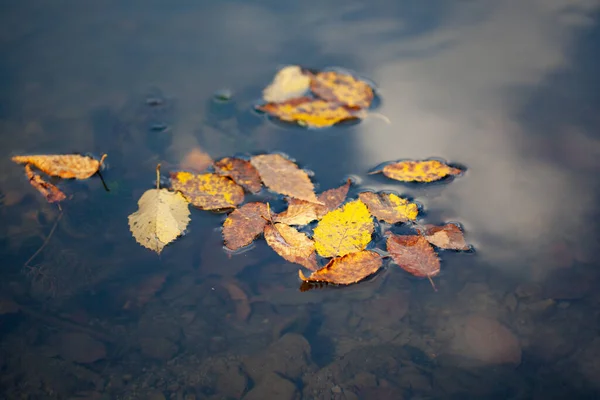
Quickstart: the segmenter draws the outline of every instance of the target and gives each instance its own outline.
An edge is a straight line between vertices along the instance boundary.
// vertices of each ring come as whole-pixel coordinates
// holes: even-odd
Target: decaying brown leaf
[[[361,281],[379,270],[382,264],[382,258],[378,253],[366,250],[331,259],[327,265],[314,272],[308,277],[304,276],[301,270],[299,270],[300,279],[306,282],[324,282],[341,285],[347,285]]]
[[[283,68],[277,73],[273,81],[268,87],[263,90],[263,99],[268,102],[280,103],[290,99],[299,97],[305,95],[309,89],[311,80],[309,76],[303,72],[301,66],[291,65]]]
[[[262,185],[259,174],[255,167],[248,161],[238,158],[226,157],[214,163],[215,172],[220,175],[229,177],[236,183],[252,193],[257,193],[261,191]]]
[[[297,199],[304,200],[321,205],[314,192],[314,187],[308,175],[295,164],[291,161],[278,154],[265,154],[252,157],[251,161],[252,165],[256,168],[264,184],[270,189],[278,193],[292,197]]]
[[[294,228],[284,224],[278,223],[265,225],[264,236],[267,243],[271,248],[281,256],[288,261],[299,264],[313,271],[317,270],[316,256],[315,251],[314,242],[303,233],[299,232]]]
[[[22,164],[31,164],[48,175],[58,177],[65,179],[86,179],[97,173],[107,155],[103,154],[100,161],[87,156],[73,154],[68,155],[46,155],[16,156],[12,157],[12,161]]]
[[[228,215],[223,225],[223,234],[225,246],[231,250],[236,250],[248,245],[264,230],[269,214],[268,204],[257,202],[245,204]]]
[[[358,195],[360,199],[368,208],[370,213],[378,219],[392,224],[402,222],[415,221],[418,214],[418,206],[413,203],[392,193],[383,193],[363,192]]]
[[[29,164],[26,164],[25,171],[31,185],[41,193],[49,203],[59,202],[66,199],[66,195],[59,189],[54,185],[50,183],[45,181],[40,175],[34,173],[31,169]]]
[[[376,171],[372,173],[383,172],[384,175],[392,179],[405,182],[433,182],[444,178],[451,175],[458,175],[464,171],[450,166],[442,162],[435,160],[415,161],[407,160],[385,165],[382,171]]]
[[[463,232],[457,224],[449,223],[442,226],[426,225],[423,235],[430,243],[441,249],[460,250],[464,251],[466,250],[470,250],[470,246],[466,243]]]
[[[157,292],[161,290],[166,280],[168,274],[164,272],[150,275],[144,279],[135,287],[131,288],[126,291],[124,304],[122,308],[126,310],[138,309],[141,308],[153,299]]]
[[[374,97],[373,89],[365,82],[360,80],[349,74],[333,71],[324,71],[314,75],[311,81],[311,90],[317,97],[330,102],[344,105],[352,108],[361,109],[369,108]]]
[[[317,196],[318,200],[324,204],[316,206],[316,211],[318,219],[320,219],[329,212],[334,210],[338,208],[345,200],[351,184],[351,181],[348,179],[346,183],[340,187],[327,190],[321,193]]]
[[[259,110],[264,112],[283,121],[294,122],[302,126],[317,128],[329,127],[343,121],[358,119],[363,115],[343,105],[309,97],[301,97],[278,103],[267,103],[258,107]]]
[[[231,299],[231,300],[235,302],[236,314],[236,318],[241,321],[245,321],[251,313],[251,309],[250,302],[246,294],[237,284],[233,282],[226,281],[221,283],[221,284],[227,291]]]
[[[397,264],[403,269],[413,275],[419,277],[427,277],[435,290],[435,286],[431,278],[440,272],[440,261],[435,251],[429,242],[423,237],[419,235],[399,235],[389,234],[387,241],[387,250],[394,261]]]
[[[200,209],[209,210],[217,210],[230,208],[234,208],[244,200],[244,193],[243,189],[230,179],[213,173],[199,174],[194,174],[187,172],[180,171],[171,173],[171,187],[175,190],[180,191],[189,202]]]
[[[209,166],[213,164],[213,161],[209,154],[203,151],[200,147],[196,146],[191,149],[184,157],[178,166],[183,170],[187,170],[192,171],[198,173],[204,172]]]

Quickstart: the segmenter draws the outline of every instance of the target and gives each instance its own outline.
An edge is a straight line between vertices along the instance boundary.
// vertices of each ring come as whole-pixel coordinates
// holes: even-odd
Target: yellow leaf
[[[268,87],[263,90],[263,99],[268,102],[272,102],[279,103],[294,98],[302,96],[308,91],[310,84],[310,77],[303,73],[301,67],[292,65],[293,66],[286,66],[277,73],[273,81]]]
[[[361,115],[343,105],[309,97],[301,97],[278,103],[268,103],[257,108],[283,121],[295,122],[303,126],[317,128],[328,127],[345,120],[358,119]]]
[[[348,203],[341,208],[332,211],[325,215],[314,230],[313,238],[315,242],[315,247],[318,254],[324,257],[331,257],[340,256],[359,251],[364,250],[370,241],[374,226],[373,220],[365,204],[358,199]]]
[[[159,176],[159,165],[157,168],[157,188],[148,190],[141,197],[138,202],[138,210],[128,217],[130,229],[136,241],[143,246],[156,252],[159,254],[166,245],[176,239],[185,229],[190,221],[188,203],[180,193],[158,188]]]
[[[406,182],[431,182],[439,180],[451,175],[457,175],[463,172],[462,170],[449,166],[442,162],[436,160],[414,161],[408,160],[386,165],[382,170],[383,174],[389,178]]]
[[[354,109],[364,109],[369,107],[374,97],[373,89],[367,83],[356,78],[349,74],[333,71],[326,71],[318,73],[314,76],[311,82],[311,91],[318,97],[326,101],[344,105]]]
[[[270,247],[281,256],[288,261],[302,265],[311,270],[316,270],[317,268],[314,242],[304,234],[289,226],[281,223],[265,225],[264,234],[265,240]]]
[[[359,194],[360,200],[364,202],[368,208],[370,213],[378,219],[393,224],[399,222],[415,221],[418,214],[418,206],[415,204],[392,193],[383,193],[363,192]]]
[[[66,155],[46,155],[16,156],[12,157],[12,161],[22,164],[31,164],[45,173],[51,176],[59,177],[65,179],[86,179],[97,173],[106,157],[105,153],[99,161],[91,157],[74,154],[68,154]]]
[[[217,210],[221,209],[234,208],[244,200],[244,190],[230,179],[213,173],[200,174],[196,174],[180,171],[171,174],[171,186],[173,190],[181,191],[187,200],[195,206],[205,210]]]

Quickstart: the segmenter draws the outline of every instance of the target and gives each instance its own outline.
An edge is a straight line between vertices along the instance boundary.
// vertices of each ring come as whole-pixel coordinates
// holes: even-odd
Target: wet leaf
[[[418,206],[415,204],[392,193],[383,193],[363,192],[359,194],[359,198],[368,208],[370,213],[378,219],[392,224],[402,222],[415,221],[418,214]]]
[[[278,193],[298,199],[307,201],[319,204],[319,201],[314,193],[314,186],[307,174],[291,161],[278,154],[266,154],[252,157],[251,161],[252,165],[256,168],[264,184],[270,189]]]
[[[55,176],[65,179],[86,179],[97,173],[107,155],[105,154],[102,156],[100,161],[94,159],[90,157],[74,154],[68,155],[46,155],[16,156],[12,157],[12,161],[22,164],[31,164],[43,172],[51,176]]]
[[[268,103],[258,107],[258,109],[283,121],[294,122],[302,126],[317,128],[329,127],[343,121],[354,119],[361,117],[354,111],[342,105],[319,99],[315,99],[308,97],[302,97],[279,103]]]
[[[200,147],[196,146],[189,151],[184,157],[179,165],[181,169],[185,170],[189,170],[197,173],[204,172],[209,166],[213,164],[213,161],[209,154],[203,151]]]
[[[154,274],[145,278],[135,287],[129,288],[125,294],[126,299],[125,300],[122,308],[126,310],[138,309],[141,308],[154,298],[157,292],[161,290],[166,280],[168,274],[164,272],[160,273]]]
[[[159,181],[159,166],[157,166],[157,188],[148,190],[142,195],[138,202],[138,210],[128,217],[130,229],[134,237],[139,244],[158,253],[159,254],[166,245],[176,239],[185,229],[190,221],[188,203],[181,193],[177,192],[171,192],[166,189],[159,189],[158,185]]]
[[[267,222],[266,218],[270,215],[267,204],[258,202],[254,202],[245,204],[228,215],[223,225],[223,234],[225,245],[229,250],[236,250],[248,245],[261,233],[262,233]]]
[[[299,270],[300,279],[306,282],[324,282],[341,285],[347,285],[358,282],[368,277],[378,271],[382,264],[382,258],[378,253],[371,251],[358,251],[360,252],[351,253],[341,257],[334,258],[325,266],[314,272],[307,277]]]
[[[263,99],[268,102],[280,103],[290,99],[302,96],[309,90],[311,77],[303,73],[301,67],[293,65],[291,66],[286,66],[277,73],[273,81],[268,87],[263,90]]]
[[[355,200],[325,215],[314,230],[313,238],[315,242],[315,246],[317,253],[323,257],[331,257],[340,256],[359,251],[364,250],[370,241],[374,226],[373,219],[364,203],[359,200]]]
[[[278,223],[266,225],[264,231],[265,240],[270,247],[278,254],[288,261],[299,264],[313,271],[317,269],[315,250],[315,243],[303,233],[299,232],[294,228],[284,224]]]
[[[352,108],[361,109],[365,109],[371,106],[374,95],[372,88],[365,82],[360,80],[349,74],[333,71],[324,71],[315,75],[311,81],[311,91],[318,97],[326,101],[344,105]]]
[[[200,209],[209,210],[217,210],[230,208],[234,208],[244,200],[244,190],[230,179],[213,173],[200,174],[196,174],[180,171],[171,173],[171,186],[173,190],[180,191],[189,202]]]
[[[248,161],[242,159],[226,157],[214,163],[215,171],[218,175],[229,177],[236,183],[252,193],[256,193],[260,192],[262,185],[260,177],[255,167]]]
[[[389,178],[406,182],[431,182],[439,180],[451,175],[457,175],[463,172],[462,170],[449,166],[446,164],[436,160],[428,160],[424,161],[402,161],[395,163],[386,165],[382,171],[375,171],[378,172],[383,172],[383,174]]]
[[[317,196],[318,200],[325,204],[320,205],[301,200],[290,198],[288,200],[288,208],[274,217],[274,221],[284,223],[290,225],[305,225],[315,220],[321,219],[324,215],[340,206],[346,198],[351,182],[348,179],[347,183],[337,188],[327,190]]]
[[[394,261],[397,264],[403,269],[413,275],[419,277],[427,277],[435,290],[435,287],[431,278],[440,272],[440,261],[435,251],[429,242],[423,237],[419,235],[398,235],[390,234],[387,240],[387,250]]]
[[[442,226],[426,225],[423,235],[425,239],[435,246],[442,249],[459,250],[470,250],[470,246],[466,243],[463,232],[456,224],[449,223]]]
[[[46,181],[39,175],[34,173],[31,169],[29,164],[26,164],[25,169],[26,175],[31,185],[42,194],[49,203],[59,202],[66,199],[66,195],[59,189],[54,185]]]

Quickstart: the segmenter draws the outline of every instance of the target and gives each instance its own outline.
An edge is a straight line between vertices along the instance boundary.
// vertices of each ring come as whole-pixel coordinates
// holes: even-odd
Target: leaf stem
[[[160,189],[160,169],[161,165],[162,164],[158,163],[156,169],[156,188],[157,190]]]
[[[430,275],[427,275],[427,277],[431,284],[435,292],[437,292],[438,291]]]
[[[29,263],[43,250],[49,241],[55,231],[57,227],[58,223],[62,217],[63,213],[61,208],[60,207],[60,212],[58,216],[55,221],[53,226],[47,237],[45,239],[43,243],[33,255],[24,263],[24,267],[31,268],[33,267],[29,267]]]

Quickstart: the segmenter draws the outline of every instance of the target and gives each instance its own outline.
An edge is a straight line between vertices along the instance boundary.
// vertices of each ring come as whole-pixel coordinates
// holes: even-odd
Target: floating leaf
[[[199,208],[206,210],[217,210],[221,209],[234,208],[244,200],[244,193],[243,189],[228,178],[213,173],[199,174],[195,174],[188,172],[179,171],[171,174],[171,187],[175,190],[180,191],[190,203]]]
[[[392,224],[400,222],[405,222],[417,220],[418,209],[417,205],[392,193],[383,193],[363,192],[358,195],[360,199],[368,208],[370,213],[378,219]]]
[[[99,161],[91,157],[73,154],[68,155],[46,155],[16,156],[12,157],[12,161],[22,164],[30,164],[34,166],[50,176],[54,176],[66,179],[86,179],[97,173],[107,155],[105,153]]]
[[[351,182],[348,179],[347,183],[337,188],[327,190],[317,196],[318,200],[325,204],[321,205],[312,203],[306,201],[290,198],[288,200],[288,208],[284,211],[275,216],[274,221],[284,223],[290,225],[305,225],[315,220],[321,219],[324,215],[340,206],[346,198]]]
[[[314,186],[307,174],[291,161],[278,154],[266,154],[252,157],[251,162],[253,166],[257,169],[260,176],[265,185],[270,189],[278,193],[302,200],[305,200],[314,203],[321,204],[314,193]]]
[[[278,223],[265,225],[264,236],[267,243],[274,251],[288,261],[299,264],[313,271],[317,269],[315,250],[314,242],[303,233],[299,232],[294,228],[284,224]]]
[[[390,234],[387,240],[387,250],[396,264],[406,271],[415,276],[420,277],[427,277],[435,290],[435,286],[431,278],[440,272],[440,262],[438,256],[429,242],[423,237],[419,235],[398,235]]]
[[[456,224],[449,223],[441,226],[426,225],[423,235],[430,243],[441,249],[460,250],[470,250],[470,246],[466,243],[463,232]]]
[[[260,177],[255,167],[248,161],[242,159],[226,157],[214,163],[215,172],[220,175],[229,177],[236,183],[252,193],[256,193],[260,192],[262,185]]]
[[[189,151],[184,157],[179,165],[181,169],[193,171],[198,173],[203,172],[211,165],[213,164],[213,161],[209,154],[203,151],[200,147],[196,146]]]
[[[439,180],[451,175],[457,175],[463,172],[462,170],[449,166],[446,164],[436,160],[427,160],[423,161],[402,161],[384,166],[383,171],[376,171],[372,173],[382,172],[389,178],[406,182],[431,182]]]
[[[359,200],[355,200],[346,204],[341,208],[332,211],[325,215],[314,230],[313,238],[315,242],[315,246],[317,253],[323,257],[331,257],[340,256],[359,251],[364,250],[370,241],[374,226],[373,220],[365,204]]]
[[[303,73],[301,67],[293,65],[294,66],[286,66],[277,73],[273,81],[268,87],[263,90],[263,99],[268,102],[280,103],[290,99],[302,96],[309,90],[311,80],[309,76]]]
[[[354,111],[342,105],[319,99],[315,99],[308,97],[302,97],[279,103],[268,103],[258,107],[258,109],[280,119],[281,121],[295,122],[303,126],[317,128],[328,127],[345,120],[358,119],[359,115]]]
[[[334,71],[324,71],[315,75],[311,81],[311,91],[318,97],[329,102],[345,105],[352,108],[361,109],[369,108],[374,97],[373,89],[365,82],[357,79],[352,75]]]
[[[229,214],[223,225],[223,235],[226,247],[232,250],[236,250],[250,244],[259,234],[263,232],[269,214],[268,205],[264,203],[256,202],[248,203],[235,210]]]
[[[50,203],[59,202],[66,199],[66,195],[59,189],[54,185],[50,183],[45,181],[40,175],[34,173],[31,169],[29,164],[26,164],[25,171],[31,185],[41,193],[46,199]]]
[[[185,229],[190,221],[188,203],[181,193],[177,192],[171,192],[165,189],[160,189],[159,184],[160,178],[159,173],[160,163],[157,167],[157,188],[148,190],[142,195],[138,202],[138,210],[128,217],[130,229],[134,237],[139,244],[160,254],[163,248],[169,243],[176,239]]]
[[[309,277],[305,277],[301,270],[299,270],[300,279],[306,282],[324,282],[341,285],[347,285],[358,282],[364,279],[378,271],[382,264],[381,256],[377,253],[372,251],[358,251],[360,252],[351,253],[344,256],[332,259],[327,265],[312,273]]]

